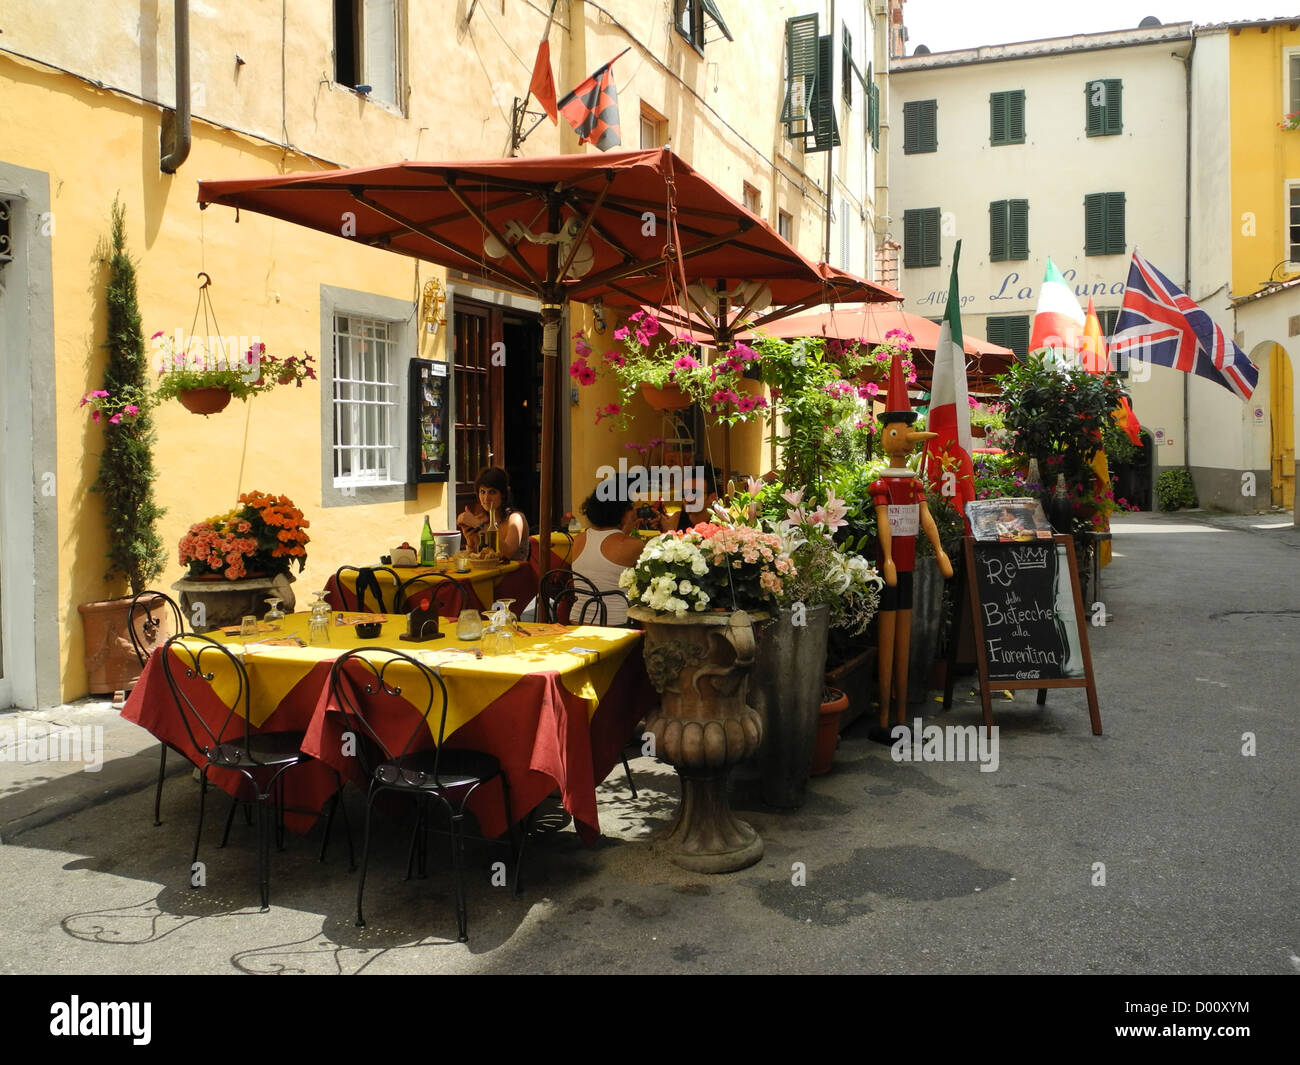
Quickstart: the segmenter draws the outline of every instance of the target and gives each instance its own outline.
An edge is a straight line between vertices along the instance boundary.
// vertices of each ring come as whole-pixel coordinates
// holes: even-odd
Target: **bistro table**
[[[397,649],[439,669],[448,690],[446,745],[484,751],[498,757],[508,778],[514,817],[522,818],[558,787],[581,839],[592,844],[599,835],[595,787],[619,761],[626,738],[651,706],[653,694],[644,672],[639,631],[591,626],[523,625],[515,654],[475,658],[476,643],[456,639],[454,620],[443,619],[444,638],[423,644],[401,641],[406,616],[389,614],[377,639],[361,639],[351,625],[331,625],[329,645],[289,646],[268,641],[308,637],[307,613],[287,615],[280,629],[252,639],[209,633],[242,657],[251,680],[251,721],[257,731],[304,731],[303,750],[315,759],[285,774],[286,806],[286,825],[306,832],[336,788],[334,770],[364,789],[369,785],[345,738],[345,722],[329,691],[329,672],[335,657],[352,648]],[[167,684],[159,650],[152,655],[121,713],[201,765],[204,760],[189,741]],[[198,707],[214,728],[223,720],[235,688],[233,669],[226,678],[218,672],[211,686],[201,680],[189,681]],[[486,835],[499,836],[508,829],[498,789],[480,788],[468,803]],[[242,778],[231,772],[212,769],[208,779],[234,795]],[[405,717],[388,725],[405,740],[417,719]],[[395,699],[392,714],[404,713],[410,704]]]
[[[435,566],[391,567],[403,582],[422,576],[443,575],[463,584],[467,593],[467,608],[481,611],[490,608],[496,597],[496,590],[503,580],[520,569],[523,563],[511,560],[489,568],[475,567],[465,572],[458,572],[451,568],[441,569]],[[324,589],[330,593],[329,602],[334,610],[345,610],[356,606],[355,574],[348,574],[343,577],[343,588],[347,598],[339,598],[339,584],[336,573],[328,579]],[[396,587],[390,574],[375,564],[375,576],[384,594],[386,605],[393,606]],[[521,610],[524,604],[520,604],[515,611]]]

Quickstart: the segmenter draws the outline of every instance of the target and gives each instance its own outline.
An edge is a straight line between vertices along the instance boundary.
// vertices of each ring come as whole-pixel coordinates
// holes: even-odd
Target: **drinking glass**
[[[280,604],[282,600],[280,597],[268,597],[265,601],[268,605],[268,610],[264,616],[264,620],[271,628],[278,628],[281,621],[285,618],[285,614],[280,608]]]
[[[329,633],[330,619],[327,612],[319,613],[313,612],[309,618],[308,643],[312,645],[328,644],[331,642]]]
[[[457,623],[457,639],[464,641],[478,640],[483,634],[483,625],[476,610],[467,609],[460,612]]]
[[[241,637],[256,636],[259,628],[257,615],[250,614],[242,617],[241,620],[240,633]]]

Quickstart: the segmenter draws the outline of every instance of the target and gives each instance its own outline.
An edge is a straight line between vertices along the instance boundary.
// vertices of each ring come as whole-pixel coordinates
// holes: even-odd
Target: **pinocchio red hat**
[[[886,401],[886,410],[879,415],[877,421],[882,425],[892,422],[904,422],[909,425],[916,421],[918,414],[912,410],[903,372],[901,352],[895,351],[891,357],[890,376]]]

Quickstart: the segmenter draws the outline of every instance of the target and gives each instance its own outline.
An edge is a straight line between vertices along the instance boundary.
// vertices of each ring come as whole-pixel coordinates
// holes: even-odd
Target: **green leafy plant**
[[[156,505],[152,488],[156,478],[152,450],[155,432],[150,415],[145,350],[137,294],[136,268],[126,249],[125,210],[116,198],[112,208],[109,248],[109,279],[106,292],[108,362],[104,376],[104,388],[83,394],[81,405],[90,407],[92,419],[103,427],[104,441],[97,479],[90,488],[102,495],[109,543],[107,581],[125,578],[133,595],[143,591],[163,570],[166,553],[155,527],[165,511]]]
[[[1162,471],[1156,481],[1155,490],[1159,507],[1163,511],[1173,511],[1185,507],[1194,508],[1199,504],[1190,472],[1184,468],[1173,468]]]
[[[159,331],[150,338],[155,348],[154,362],[158,375],[153,395],[156,402],[174,398],[182,392],[209,387],[226,388],[235,397],[245,401],[251,396],[291,383],[301,388],[304,380],[316,380],[310,354],[278,358],[266,354],[265,344],[254,342],[242,355],[229,357],[192,346],[187,350],[178,351],[172,338]]]
[[[1053,484],[1058,473],[1064,475],[1068,486],[1082,484],[1091,476],[1090,463],[1102,443],[1102,431],[1111,421],[1111,412],[1118,408],[1123,394],[1118,378],[1112,373],[1093,375],[1080,368],[1061,365],[1047,356],[1038,355],[1014,365],[1008,373],[998,378],[1007,408],[1003,415],[1006,428],[1012,432],[1014,452],[1037,460],[1046,483]]]
[[[742,342],[718,352],[711,362],[706,362],[698,345],[687,337],[655,342],[662,326],[650,311],[634,312],[612,336],[622,347],[604,353],[594,366],[594,351],[581,330],[574,334],[574,359],[569,368],[570,376],[582,386],[594,384],[602,372],[612,374],[619,381],[620,401],[604,405],[596,412],[596,424],[609,417],[613,430],[625,431],[631,420],[629,405],[643,384],[656,388],[675,386],[719,422],[731,424],[750,420],[768,405],[765,398],[748,393],[740,383],[748,366],[759,358],[757,351]]]
[[[1131,463],[1138,457],[1140,450],[1131,440],[1126,432],[1113,422],[1103,428],[1103,446],[1111,466]]]

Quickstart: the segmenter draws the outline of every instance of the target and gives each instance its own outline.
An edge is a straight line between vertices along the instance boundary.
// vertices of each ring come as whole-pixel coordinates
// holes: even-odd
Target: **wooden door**
[[[504,420],[501,400],[503,367],[493,357],[494,345],[502,344],[502,318],[500,308],[458,298],[455,303],[454,316],[455,459],[456,513],[460,513],[474,498],[474,483],[480,471],[487,466],[504,466]]]
[[[1292,370],[1287,353],[1281,346],[1275,344],[1270,352],[1269,369],[1271,441],[1271,467],[1272,505],[1287,509],[1294,508],[1295,478],[1294,428],[1293,421],[1293,381]]]

